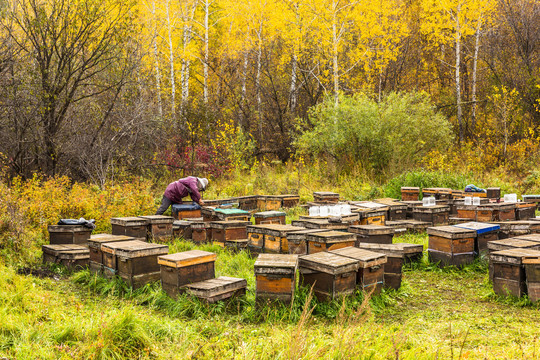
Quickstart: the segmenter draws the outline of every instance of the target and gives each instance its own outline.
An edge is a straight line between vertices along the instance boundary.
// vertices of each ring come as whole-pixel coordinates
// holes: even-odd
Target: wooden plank
[[[342,256],[348,257],[359,261],[359,267],[364,268],[385,264],[387,261],[386,255],[379,253],[355,247],[344,247],[346,248],[336,249],[329,252]]]
[[[470,238],[476,236],[476,231],[472,230],[465,229],[455,226],[438,226],[436,227],[431,227],[427,228],[428,235],[433,235],[437,236],[451,239]]]
[[[358,270],[358,261],[353,259],[328,252],[319,252],[299,257],[299,266],[302,267],[334,275]]]
[[[182,252],[172,254],[164,255],[158,257],[158,264],[174,268],[177,268],[195,265],[208,262],[212,262],[216,260],[217,256],[215,253],[208,252],[200,250],[192,250],[188,251]]]

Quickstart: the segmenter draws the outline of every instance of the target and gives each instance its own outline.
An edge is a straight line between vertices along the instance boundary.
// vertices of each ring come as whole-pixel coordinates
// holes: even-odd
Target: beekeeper
[[[156,210],[156,215],[161,215],[173,204],[181,204],[183,199],[189,195],[193,201],[201,206],[204,206],[204,202],[201,198],[201,192],[205,191],[208,185],[208,179],[191,176],[179,179],[178,181],[173,182],[168,185],[163,196],[161,206]]]

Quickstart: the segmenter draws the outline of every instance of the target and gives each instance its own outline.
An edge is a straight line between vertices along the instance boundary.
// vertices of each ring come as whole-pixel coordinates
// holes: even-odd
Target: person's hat
[[[197,178],[198,183],[202,191],[206,190],[206,188],[208,184],[208,179],[206,178]]]

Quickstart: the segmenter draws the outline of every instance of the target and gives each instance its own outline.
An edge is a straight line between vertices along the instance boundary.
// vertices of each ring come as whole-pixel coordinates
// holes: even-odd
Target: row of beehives
[[[499,239],[500,226],[494,224],[473,222],[451,226],[445,226],[431,227],[427,229],[429,236],[428,255],[431,262],[438,262],[442,265],[453,265],[460,266],[472,263],[475,257],[481,255],[488,256],[489,262],[489,276],[495,292],[500,295],[513,295],[519,297],[527,293],[532,302],[540,299],[540,234],[534,233],[507,238]]]
[[[425,197],[434,197],[438,200],[447,200],[464,198],[465,196],[478,197],[490,199],[501,199],[501,189],[498,187],[491,187],[486,189],[486,192],[466,192],[462,190],[456,190],[449,188],[424,188],[420,189],[419,187],[401,187],[402,201],[415,201],[419,200],[420,196]]]

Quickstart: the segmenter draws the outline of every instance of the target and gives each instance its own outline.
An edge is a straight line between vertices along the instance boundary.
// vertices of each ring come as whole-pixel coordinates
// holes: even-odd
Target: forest
[[[499,172],[528,176],[538,159],[538,127],[540,123],[540,4],[533,0],[393,0],[377,1],[331,0],[186,0],[176,1],[76,0],[1,0],[0,7],[0,159],[5,178],[66,175],[75,181],[88,181],[101,185],[125,175],[202,174],[217,178],[238,169],[248,170],[262,163],[322,164],[333,174],[361,173],[366,179],[384,181],[407,170],[421,168],[446,171]]]

